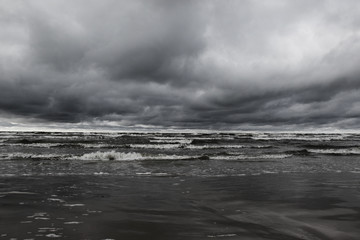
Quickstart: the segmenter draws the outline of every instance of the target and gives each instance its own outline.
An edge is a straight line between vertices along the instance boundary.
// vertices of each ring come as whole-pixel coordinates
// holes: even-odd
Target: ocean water
[[[360,134],[342,133],[307,134],[303,133],[135,133],[12,132],[0,132],[0,239],[47,239],[51,238],[72,239],[288,239],[360,239]]]

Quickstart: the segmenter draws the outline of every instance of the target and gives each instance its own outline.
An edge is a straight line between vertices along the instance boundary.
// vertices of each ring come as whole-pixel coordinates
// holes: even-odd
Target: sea
[[[360,134],[356,133],[202,132],[11,132],[1,131],[0,136],[0,239],[87,239],[164,240],[183,239],[320,240],[360,240]]]

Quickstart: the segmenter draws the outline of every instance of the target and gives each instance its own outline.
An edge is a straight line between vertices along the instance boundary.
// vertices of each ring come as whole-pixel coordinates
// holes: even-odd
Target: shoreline
[[[204,239],[225,237],[231,239],[358,239],[360,232],[357,227],[360,221],[358,194],[357,175],[348,173],[294,174],[270,174],[255,176],[231,177],[153,177],[135,176],[131,177],[117,176],[50,176],[0,178],[0,199],[1,225],[0,239],[19,238],[44,238],[57,237],[75,239]]]

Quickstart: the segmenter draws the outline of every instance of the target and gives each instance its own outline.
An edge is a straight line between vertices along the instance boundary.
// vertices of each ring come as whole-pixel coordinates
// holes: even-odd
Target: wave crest
[[[174,155],[158,154],[152,155],[154,154],[144,154],[136,152],[124,152],[108,151],[106,152],[98,151],[96,152],[88,153],[81,156],[75,157],[72,159],[76,159],[92,161],[98,160],[107,161],[111,160],[118,161],[122,161],[143,160],[173,160],[190,159],[191,157],[192,156],[180,155]]]
[[[112,151],[106,152],[96,151],[98,152],[94,152],[82,155],[83,156],[78,157],[78,159],[83,160],[101,160],[105,161],[110,160],[140,160],[144,159],[144,156],[142,154],[133,152],[128,152],[128,153]]]

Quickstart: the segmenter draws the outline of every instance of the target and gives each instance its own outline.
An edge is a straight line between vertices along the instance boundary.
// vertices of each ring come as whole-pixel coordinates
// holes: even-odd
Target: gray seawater
[[[0,132],[0,239],[47,239],[51,238],[72,239],[292,239],[360,239],[360,134],[258,133],[101,133],[27,132]]]

